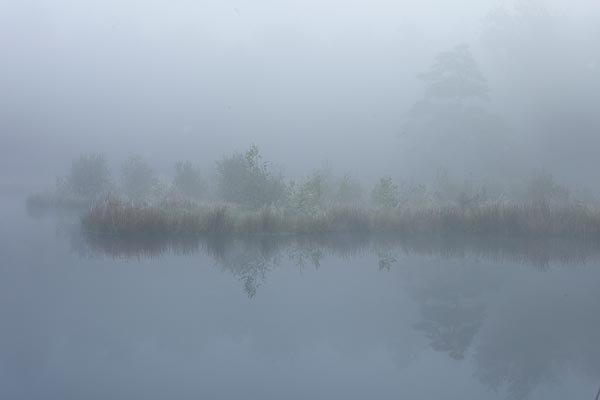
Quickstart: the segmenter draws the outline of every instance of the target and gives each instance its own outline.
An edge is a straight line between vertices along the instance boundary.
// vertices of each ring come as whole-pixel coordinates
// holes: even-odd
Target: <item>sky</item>
[[[424,86],[417,76],[429,68],[437,54],[464,42],[469,45],[492,90],[491,112],[500,115],[508,127],[502,135],[513,140],[511,149],[523,161],[518,168],[551,168],[570,179],[581,169],[595,167],[592,153],[585,156],[585,165],[565,165],[581,147],[579,139],[568,153],[561,151],[570,133],[542,136],[541,117],[534,117],[533,105],[541,103],[535,96],[528,97],[527,107],[518,89],[526,87],[538,93],[560,81],[530,68],[531,60],[499,60],[484,40],[487,14],[500,7],[511,9],[517,1],[474,0],[334,1],[63,1],[0,0],[0,141],[0,182],[7,185],[23,178],[35,182],[47,182],[63,172],[77,154],[103,151],[115,166],[131,153],[141,154],[167,174],[175,161],[188,158],[208,172],[223,153],[245,150],[253,142],[284,174],[301,175],[327,162],[342,171],[370,179],[382,175],[414,176],[455,163],[436,156],[441,142],[433,140],[433,148],[423,149],[422,135],[403,140],[404,126],[410,108],[423,97]],[[588,68],[585,76],[564,78],[565,86],[579,96],[579,83],[590,89],[597,77],[598,48],[600,3],[590,0],[539,1],[557,23],[557,36],[586,59],[580,62]],[[479,169],[468,164],[455,170],[458,175],[469,175]],[[594,136],[595,120],[581,137]],[[510,62],[528,67],[513,72]],[[428,167],[417,162],[426,152],[431,158],[423,161]],[[561,119],[570,128],[575,117]],[[546,58],[542,70],[555,63]],[[543,79],[536,88],[533,83],[540,75]],[[554,51],[552,38],[545,45]],[[583,103],[593,108],[592,98]],[[551,55],[560,63],[558,51]]]

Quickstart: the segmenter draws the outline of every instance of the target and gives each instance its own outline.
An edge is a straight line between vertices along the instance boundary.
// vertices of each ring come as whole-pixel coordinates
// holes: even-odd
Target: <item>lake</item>
[[[600,384],[600,251],[593,243],[527,242],[518,239],[468,238],[401,239],[370,237],[283,237],[188,239],[168,242],[153,238],[125,240],[81,234],[77,216],[69,212],[41,213],[26,209],[23,195],[0,196],[0,399],[488,399],[594,399]]]

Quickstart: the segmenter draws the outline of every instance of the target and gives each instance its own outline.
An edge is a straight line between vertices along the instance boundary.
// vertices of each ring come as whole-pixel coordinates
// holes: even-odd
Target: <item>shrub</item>
[[[422,184],[419,184],[412,182],[402,184],[399,190],[399,206],[405,209],[418,209],[432,206],[431,205],[431,199],[426,186]]]
[[[324,200],[325,185],[323,176],[318,170],[304,180],[299,182],[291,182],[288,193],[288,206],[294,211],[303,214],[313,214],[319,211],[324,206],[325,198]]]
[[[59,179],[57,182],[57,190],[61,192],[68,190],[76,195],[84,197],[93,197],[108,190],[111,182],[110,172],[107,163],[106,158],[101,154],[85,154],[72,161],[70,170],[66,180]]]
[[[285,192],[285,186],[281,177],[274,175],[263,161],[256,146],[252,145],[245,153],[236,153],[222,158],[217,164],[217,183],[219,192],[223,200],[253,208],[271,205],[279,202],[283,199]]]
[[[391,177],[387,177],[385,178],[381,178],[377,185],[374,188],[371,195],[374,205],[380,208],[388,209],[397,207],[399,202],[399,190],[398,185],[394,184]]]

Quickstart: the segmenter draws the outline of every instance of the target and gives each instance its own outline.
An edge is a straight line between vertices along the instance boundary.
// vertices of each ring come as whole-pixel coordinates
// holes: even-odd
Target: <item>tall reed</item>
[[[600,238],[600,210],[579,206],[552,207],[533,204],[521,205],[493,204],[470,208],[444,207],[415,210],[403,210],[399,209],[383,210],[348,208],[330,208],[311,214],[300,214],[277,208],[265,208],[257,210],[246,210],[226,205],[208,206],[176,207],[167,205],[157,206],[136,205],[115,199],[109,199],[91,208],[82,218],[82,224],[85,230],[116,235],[238,235],[309,234],[339,232],[355,233],[384,232],[410,235],[459,233],[473,235],[547,237]]]

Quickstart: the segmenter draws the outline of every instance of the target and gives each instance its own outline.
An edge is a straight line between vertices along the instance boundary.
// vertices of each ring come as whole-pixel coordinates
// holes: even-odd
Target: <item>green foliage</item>
[[[408,209],[418,209],[425,208],[431,205],[431,200],[426,186],[422,184],[418,184],[413,182],[401,184],[399,191],[399,206]]]
[[[512,168],[514,164],[514,156],[507,153],[512,140],[507,133],[508,128],[501,117],[492,113],[486,101],[489,97],[489,89],[485,79],[467,45],[461,45],[439,54],[429,69],[419,75],[424,87],[425,95],[415,103],[408,113],[403,129],[403,147],[405,153],[400,154],[406,168],[419,168],[423,173],[430,172],[439,166],[452,169],[462,175],[475,171],[480,175],[489,174],[500,169]]]
[[[106,159],[103,154],[84,154],[72,162],[68,176],[65,180],[59,179],[57,182],[57,190],[61,192],[67,190],[78,196],[87,197],[93,197],[109,189],[111,181],[110,173]]]
[[[146,198],[152,194],[159,185],[159,180],[157,174],[141,156],[137,155],[132,155],[123,164],[121,170],[121,183],[124,191],[130,198],[138,200]]]
[[[175,176],[173,181],[173,185],[176,190],[185,195],[194,198],[200,198],[206,194],[207,190],[206,184],[201,174],[199,169],[194,167],[190,161],[186,161],[184,162],[178,162],[175,166]]]
[[[440,53],[436,58],[434,63],[428,71],[418,76],[426,83],[426,95],[431,98],[455,100],[460,101],[471,98],[487,99],[489,90],[486,81],[478,67],[467,45],[460,45],[451,50]]]
[[[316,171],[304,180],[297,183],[292,181],[288,190],[288,204],[290,208],[296,212],[303,214],[316,214],[324,205],[325,200],[324,196],[325,188],[325,180],[323,175],[320,171]]]
[[[399,202],[399,190],[398,185],[394,184],[391,177],[384,177],[386,178],[381,178],[374,188],[371,194],[372,200],[375,206],[380,208],[389,209],[397,207]]]
[[[236,153],[223,157],[217,164],[217,187],[223,200],[249,207],[256,208],[275,204],[281,201],[285,193],[285,186],[281,177],[274,175],[263,161],[258,149],[254,144],[244,153]]]

